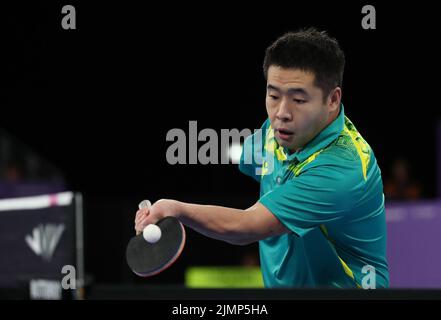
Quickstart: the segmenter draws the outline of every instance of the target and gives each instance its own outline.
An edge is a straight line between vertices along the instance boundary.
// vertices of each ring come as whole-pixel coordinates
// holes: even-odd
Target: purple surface
[[[438,150],[437,157],[437,168],[436,168],[438,175],[437,174],[438,180],[438,197],[441,198],[441,120],[438,124],[437,137],[437,152]]]
[[[386,204],[386,215],[388,234],[388,245],[387,249],[390,272],[390,283],[391,287],[402,288],[441,288],[441,201],[398,202],[394,203],[391,202]]]

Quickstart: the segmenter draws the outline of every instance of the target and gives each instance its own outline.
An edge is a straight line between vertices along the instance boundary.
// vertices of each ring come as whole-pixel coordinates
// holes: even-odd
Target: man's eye
[[[278,99],[278,97],[273,95],[268,95],[274,100]]]
[[[302,104],[306,103],[306,100],[298,99],[293,99],[293,101],[299,104]]]

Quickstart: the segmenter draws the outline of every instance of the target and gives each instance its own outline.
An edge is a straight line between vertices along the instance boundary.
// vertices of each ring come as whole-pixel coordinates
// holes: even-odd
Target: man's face
[[[292,153],[303,147],[317,135],[329,122],[331,106],[323,101],[323,94],[322,90],[314,85],[314,74],[296,69],[285,69],[271,65],[268,70],[267,84],[266,107],[267,111],[277,142],[282,146],[288,148]]]

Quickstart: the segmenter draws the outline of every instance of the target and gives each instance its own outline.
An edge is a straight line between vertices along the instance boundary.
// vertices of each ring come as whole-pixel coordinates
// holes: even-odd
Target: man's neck
[[[331,114],[327,121],[325,125],[310,141],[311,141],[325,129],[339,116],[341,110],[341,106],[339,106],[339,108]],[[299,147],[299,148],[291,150],[287,150],[290,155],[302,150],[303,148],[304,147]],[[307,145],[309,143],[308,141]]]

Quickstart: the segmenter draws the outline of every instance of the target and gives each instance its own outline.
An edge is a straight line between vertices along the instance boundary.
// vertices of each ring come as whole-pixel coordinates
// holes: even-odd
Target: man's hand
[[[150,208],[144,208],[140,209],[136,212],[135,221],[135,229],[137,235],[143,232],[143,230],[146,226],[150,224],[154,224],[161,219],[167,216],[176,216],[178,209],[178,202],[174,200],[165,199],[161,199],[153,204]]]

